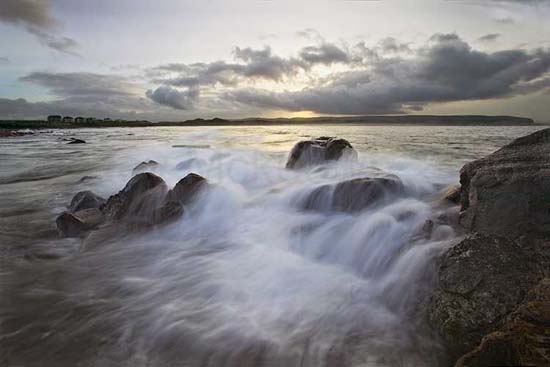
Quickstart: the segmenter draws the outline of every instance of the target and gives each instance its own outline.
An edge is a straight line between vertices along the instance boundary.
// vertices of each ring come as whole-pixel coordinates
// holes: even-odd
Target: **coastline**
[[[51,123],[41,120],[0,120],[0,130],[39,129],[72,129],[85,128],[140,127],[171,127],[202,126],[265,126],[288,125],[365,125],[374,126],[378,125],[413,126],[536,126],[545,126],[546,124],[535,122],[529,118],[510,116],[460,115],[401,115],[399,116],[371,116],[337,117],[287,118],[249,118],[232,120],[219,118],[207,119],[198,119],[182,121],[162,121],[158,122],[142,121],[125,121],[121,122],[107,121],[100,121],[84,123]],[[5,136],[5,133],[0,135]]]

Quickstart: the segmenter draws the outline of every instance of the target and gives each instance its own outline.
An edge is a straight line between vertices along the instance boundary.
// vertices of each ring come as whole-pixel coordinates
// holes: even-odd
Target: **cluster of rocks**
[[[332,137],[321,137],[311,140],[301,141],[296,144],[291,151],[285,168],[294,169],[298,169],[331,161],[344,160],[357,160],[357,153],[350,143],[346,140]]]
[[[29,130],[25,131],[26,130],[14,130],[4,129],[0,129],[0,137],[16,137],[28,135],[34,135],[34,132]]]
[[[493,365],[550,365],[550,288],[549,284],[550,270],[550,129],[546,129],[518,139],[485,158],[469,163],[462,168],[460,176],[460,224],[467,233],[465,239],[448,250],[440,259],[438,287],[431,300],[428,315],[430,324],[440,333],[453,361],[459,359],[455,366],[466,367]]]
[[[150,172],[136,174],[121,191],[107,199],[102,198],[89,191],[80,192],[75,195],[67,211],[61,214],[56,221],[57,227],[60,234],[66,237],[85,237],[89,232],[102,228],[116,226],[124,226],[125,230],[140,229],[145,229],[172,222],[184,214],[186,205],[190,204],[200,191],[208,186],[206,179],[199,175],[191,173],[182,178],[173,188],[169,190],[164,180],[160,177]]]
[[[465,233],[464,239],[444,253],[439,260],[438,284],[429,301],[428,322],[440,335],[452,361],[459,367],[470,367],[486,365],[550,365],[550,185],[550,128],[518,139],[489,156],[465,165],[460,172],[460,186],[447,188],[442,194],[446,204],[457,208],[456,218],[438,218],[434,220],[453,224]],[[163,179],[150,171],[160,168],[158,162],[150,160],[142,163],[134,169],[134,176],[119,193],[104,199],[88,191],[80,192],[73,199],[68,210],[57,218],[58,231],[65,236],[82,236],[99,228],[123,224],[128,228],[149,228],[171,222],[184,214],[186,206],[209,185],[206,179],[194,173],[188,174],[170,190]],[[404,192],[404,185],[396,175],[365,177],[317,187],[300,204],[302,209],[358,212],[382,201],[387,197],[397,197]],[[300,169],[338,160],[356,160],[358,154],[347,140],[320,136],[316,139],[298,142],[293,148],[286,164],[287,169]],[[428,220],[420,231],[420,236],[429,236],[435,221]],[[188,169],[194,162],[187,159],[177,169]]]

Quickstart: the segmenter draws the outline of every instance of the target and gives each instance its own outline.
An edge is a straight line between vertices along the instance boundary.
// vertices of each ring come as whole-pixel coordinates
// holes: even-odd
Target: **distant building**
[[[110,118],[106,118],[102,121],[106,122],[110,122],[113,120]]]
[[[47,122],[50,123],[58,123],[62,121],[62,116],[58,115],[49,115],[47,118]]]
[[[78,118],[77,116],[74,120],[75,123],[83,123],[85,122],[85,118],[80,116]]]
[[[92,117],[88,117],[87,119],[86,117],[86,122],[95,122],[96,120],[96,118]]]
[[[74,121],[73,117],[69,116],[64,116],[62,121],[65,123],[73,123]]]

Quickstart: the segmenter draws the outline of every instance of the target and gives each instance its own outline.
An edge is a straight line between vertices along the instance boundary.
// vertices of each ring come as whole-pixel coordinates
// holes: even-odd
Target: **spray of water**
[[[430,237],[421,234],[425,222],[453,210],[433,204],[438,188],[438,171],[415,160],[396,160],[388,156],[360,157],[359,162],[342,162],[299,171],[285,171],[283,155],[228,149],[177,148],[158,146],[132,155],[158,160],[163,166],[159,172],[171,186],[189,172],[200,173],[215,185],[199,196],[179,222],[149,232],[106,239],[89,251],[77,251],[59,260],[29,263],[23,261],[0,274],[0,360],[4,365],[109,366],[433,366],[442,363],[442,353],[434,336],[426,329],[422,311],[434,281],[434,259],[456,236],[450,226],[436,222]],[[383,176],[389,172],[398,175],[404,183],[405,191],[388,197],[362,211],[350,213],[327,210],[303,210],[302,203],[316,188],[353,178]],[[98,191],[115,192],[127,178],[134,160],[122,160],[117,174],[99,183]],[[330,206],[325,202],[317,202],[320,207]]]

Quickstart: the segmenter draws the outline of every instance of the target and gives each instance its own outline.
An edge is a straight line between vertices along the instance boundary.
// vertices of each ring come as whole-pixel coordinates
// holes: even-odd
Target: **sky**
[[[541,123],[550,121],[550,0],[465,0],[461,1],[409,0],[279,0],[178,0],[0,0],[0,119],[41,119],[50,114],[159,121],[178,121],[197,118],[300,117],[331,115],[425,114],[475,114],[527,116]]]

